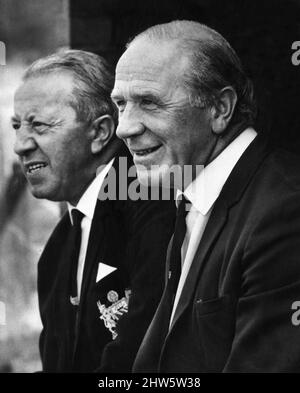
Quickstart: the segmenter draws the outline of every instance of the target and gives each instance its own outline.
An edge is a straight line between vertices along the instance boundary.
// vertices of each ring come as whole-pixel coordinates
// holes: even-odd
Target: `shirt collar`
[[[80,199],[76,207],[67,202],[70,219],[73,226],[73,222],[71,212],[75,208],[78,210],[91,220],[93,219],[95,209],[98,197],[99,192],[102,186],[104,180],[107,174],[111,168],[114,161],[114,157],[109,163],[102,167],[100,171],[97,171],[97,174],[95,178],[92,182],[88,187]]]
[[[192,183],[188,186],[184,192],[177,190],[176,201],[177,207],[179,198],[183,194],[202,215],[206,215],[210,210],[218,197],[226,181],[237,162],[247,148],[257,135],[256,131],[252,128],[247,128],[224,149],[213,161],[204,168]]]

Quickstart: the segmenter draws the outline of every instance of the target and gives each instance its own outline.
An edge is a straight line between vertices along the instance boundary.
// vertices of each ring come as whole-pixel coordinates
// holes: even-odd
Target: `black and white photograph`
[[[0,0],[0,374],[31,374],[41,381],[41,373],[94,374],[95,388],[112,388],[117,391],[144,388],[199,388],[204,374],[279,374],[300,372],[300,0]]]

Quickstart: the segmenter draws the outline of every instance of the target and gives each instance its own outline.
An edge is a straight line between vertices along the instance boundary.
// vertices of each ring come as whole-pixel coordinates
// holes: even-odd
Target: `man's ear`
[[[93,137],[91,143],[91,150],[93,154],[99,153],[108,143],[112,138],[115,132],[115,123],[111,115],[106,114],[96,119],[93,123],[92,127]]]
[[[230,86],[223,88],[219,94],[218,100],[216,104],[211,108],[211,125],[213,133],[220,135],[225,131],[233,115],[236,106],[237,100],[237,95],[234,89]]]

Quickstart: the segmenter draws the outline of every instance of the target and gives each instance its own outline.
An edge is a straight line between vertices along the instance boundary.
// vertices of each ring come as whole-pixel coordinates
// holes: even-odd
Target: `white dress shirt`
[[[252,128],[247,128],[208,165],[204,168],[192,183],[186,188],[184,192],[177,190],[176,203],[178,207],[178,200],[183,194],[190,203],[190,209],[186,217],[186,224],[187,228],[185,238],[181,250],[182,270],[174,302],[170,323],[171,325],[178,302],[183,289],[186,278],[201,239],[215,202],[232,170],[244,152],[257,135],[256,131]]]
[[[88,187],[80,199],[76,207],[68,203],[68,208],[70,216],[71,222],[73,224],[71,211],[75,208],[81,212],[84,216],[81,222],[81,243],[78,261],[77,280],[77,288],[78,300],[80,297],[81,287],[83,275],[85,260],[87,251],[90,232],[95,209],[99,193],[104,180],[108,172],[113,165],[114,159],[112,159],[108,164],[101,168],[101,170],[92,182]]]

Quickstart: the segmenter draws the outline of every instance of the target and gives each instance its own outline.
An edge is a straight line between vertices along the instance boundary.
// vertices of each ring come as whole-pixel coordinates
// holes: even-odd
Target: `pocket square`
[[[96,278],[96,283],[100,281],[102,279],[116,270],[117,270],[117,268],[100,262],[98,266],[98,270]]]

